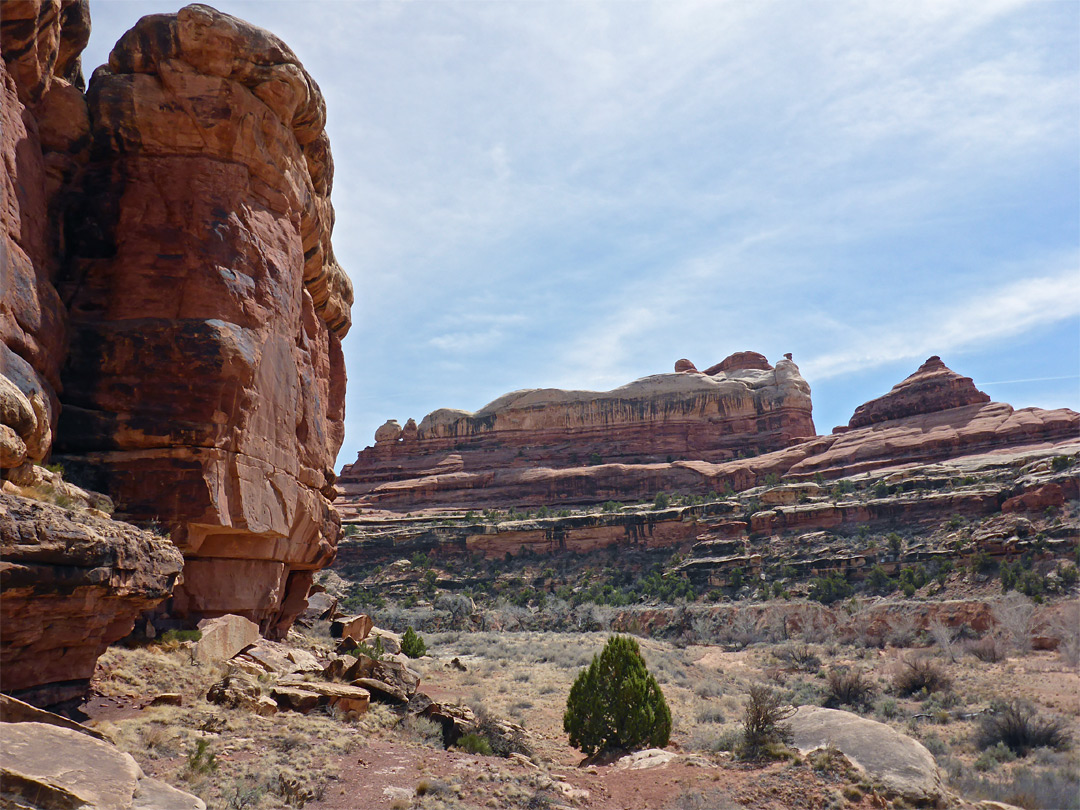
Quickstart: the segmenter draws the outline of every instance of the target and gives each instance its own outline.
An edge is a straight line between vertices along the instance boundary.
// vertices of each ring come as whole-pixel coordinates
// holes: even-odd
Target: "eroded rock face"
[[[890,392],[858,407],[849,422],[848,428],[859,428],[883,422],[990,402],[990,397],[976,388],[971,378],[962,376],[948,368],[938,356],[932,356],[914,373],[892,388]]]
[[[526,391],[507,395],[476,414],[438,410],[421,423],[418,438],[389,441],[363,451],[355,464],[344,467],[340,483],[346,497],[339,504],[348,511],[368,507],[409,510],[427,507],[496,507],[594,503],[652,496],[659,491],[700,493],[744,490],[765,483],[772,475],[803,482],[822,476],[828,480],[882,469],[1066,445],[1080,437],[1080,415],[1071,410],[1015,409],[1004,403],[991,403],[974,385],[933,358],[886,396],[860,407],[851,422],[879,419],[859,427],[845,427],[825,436],[804,435],[783,442],[784,432],[798,424],[796,403],[805,396],[805,424],[810,424],[809,389],[787,357],[772,371],[750,367],[707,374],[694,371],[691,363],[679,361],[676,374],[651,376],[609,393]],[[717,394],[723,402],[712,415],[707,395],[697,411],[688,406],[699,390],[720,392],[735,382],[776,379],[777,389],[761,388],[767,417],[727,419],[740,400]],[[626,412],[643,413],[627,406],[626,391],[660,391],[639,422],[619,423],[619,415],[606,412],[615,403]],[[590,428],[549,428],[561,417],[573,424],[568,414],[591,408],[598,414]],[[742,351],[716,366],[752,366],[765,360],[758,354]],[[758,454],[754,451],[771,439],[782,447]],[[811,516],[792,513],[795,520]]]
[[[0,689],[37,705],[52,705],[84,695],[97,659],[107,646],[131,632],[136,617],[168,597],[183,568],[182,556],[167,539],[102,516],[94,516],[90,510],[66,510],[54,505],[0,492],[0,624],[3,628],[0,649]]]
[[[193,618],[235,613],[258,622],[263,633],[280,637],[303,606],[313,572],[331,562],[340,530],[333,507],[333,462],[343,437],[345,374],[340,342],[350,326],[351,285],[334,258],[330,240],[334,217],[330,199],[333,174],[322,93],[286,45],[264,30],[203,5],[190,5],[175,14],[146,16],[124,35],[90,81],[86,97],[93,125],[91,158],[68,206],[68,259],[60,289],[69,300],[71,351],[62,376],[64,416],[56,439],[60,459],[81,483],[110,493],[124,517],[162,522],[186,557],[184,580],[169,609],[174,617]]]
[[[445,409],[428,414],[417,427],[401,429],[393,419],[377,430],[376,444],[360,453],[357,462],[344,468],[339,484],[346,493],[381,505],[402,506],[434,499],[441,503],[471,503],[481,490],[498,498],[535,497],[538,488],[548,495],[545,483],[533,477],[557,470],[563,481],[589,479],[597,466],[666,464],[677,458],[715,461],[782,448],[814,435],[809,388],[793,361],[781,360],[774,369],[757,353],[738,353],[702,375],[680,361],[677,373],[649,376],[607,392],[536,389],[509,393],[475,413]]]
[[[79,56],[90,34],[87,0],[16,0],[4,3],[0,21],[0,152],[4,163],[0,234],[0,374],[33,404],[34,425],[28,430],[33,440],[4,418],[0,423],[18,432],[24,444],[23,461],[40,461],[48,455],[59,413],[60,368],[66,352],[66,312],[55,286],[63,188],[86,159],[89,142],[89,121],[83,96]],[[10,452],[0,468],[19,467]]]

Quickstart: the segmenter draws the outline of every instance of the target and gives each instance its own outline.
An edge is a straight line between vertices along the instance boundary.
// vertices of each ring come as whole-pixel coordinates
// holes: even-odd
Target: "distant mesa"
[[[1080,433],[1080,415],[1070,410],[1015,409],[995,402],[935,356],[886,394],[858,407],[848,425],[820,437],[813,427],[810,389],[789,353],[773,367],[763,354],[742,350],[702,372],[687,358],[675,362],[675,373],[652,375],[607,392],[536,389],[508,393],[476,412],[442,409],[401,430],[393,419],[377,431],[375,445],[360,452],[356,462],[345,467],[338,482],[345,495],[336,504],[347,513],[360,508],[410,509],[571,504],[650,498],[658,491],[701,493],[745,490],[779,475],[796,482],[821,477],[832,479],[874,470],[1076,440]]]

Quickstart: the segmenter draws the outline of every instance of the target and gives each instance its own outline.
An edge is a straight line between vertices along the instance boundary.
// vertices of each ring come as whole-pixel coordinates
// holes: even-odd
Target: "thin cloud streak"
[[[803,371],[818,380],[863,371],[898,361],[981,347],[1080,315],[1080,275],[1074,266],[1056,275],[1017,281],[986,295],[979,296],[953,306],[937,307],[885,326],[861,331],[851,350],[815,356],[803,365]]]

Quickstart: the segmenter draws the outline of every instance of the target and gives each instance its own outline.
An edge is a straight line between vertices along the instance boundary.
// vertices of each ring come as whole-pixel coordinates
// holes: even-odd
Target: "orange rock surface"
[[[343,437],[345,371],[340,342],[350,326],[351,287],[331,248],[333,167],[325,127],[325,105],[318,87],[286,45],[270,33],[205,6],[191,5],[174,14],[145,16],[121,38],[86,90],[93,150],[79,184],[67,191],[67,261],[58,287],[69,302],[70,352],[62,374],[63,414],[56,439],[57,457],[78,481],[110,494],[127,519],[160,521],[185,556],[184,580],[168,608],[175,619],[236,613],[256,621],[265,635],[281,636],[302,607],[314,572],[330,562],[341,530],[333,508],[334,459]]]
[[[643,486],[662,490],[647,481],[678,478],[676,459],[719,461],[783,448],[814,435],[809,388],[793,361],[781,360],[774,369],[758,354],[744,351],[727,359],[728,369],[705,374],[680,372],[649,376],[607,392],[537,389],[509,393],[474,413],[443,408],[427,415],[418,426],[391,421],[378,428],[375,445],[361,452],[356,462],[343,470],[340,485],[347,495],[390,505],[421,503],[475,503],[525,497],[531,502],[583,496],[603,500]],[[613,475],[627,478],[611,487],[606,479]]]
[[[476,414],[437,410],[421,423],[418,439],[407,439],[408,430],[380,428],[384,439],[342,470],[343,508],[415,509],[429,507],[535,506],[650,498],[659,491],[708,493],[748,489],[775,475],[797,480],[833,479],[874,470],[1070,442],[1080,438],[1080,414],[1070,410],[1014,409],[1005,403],[993,403],[967,379],[949,369],[935,356],[886,395],[858,408],[850,426],[825,436],[786,437],[809,423],[809,389],[799,376],[786,378],[805,399],[797,409],[795,396],[786,392],[762,405],[762,412],[782,414],[756,419],[700,418],[703,408],[672,396],[673,405],[638,408],[639,421],[629,427],[608,414],[608,401],[624,404],[612,391],[604,396],[589,427],[538,429],[540,425],[566,424],[566,406],[549,392],[520,392],[504,397]],[[764,357],[743,351],[720,363],[729,367],[715,379],[738,379],[740,375],[798,375],[793,362],[781,359],[774,372],[757,369]],[[679,373],[646,378],[642,381],[708,380],[687,361],[678,361]],[[789,518],[821,526],[824,518],[795,514]],[[657,458],[656,448],[672,451],[673,459]],[[717,411],[731,413],[729,401],[723,397]],[[563,392],[578,407],[580,392]],[[682,407],[682,422],[669,414]],[[594,451],[600,463],[584,463]],[[771,441],[776,449],[756,454]],[[796,413],[805,413],[805,422],[797,422]]]

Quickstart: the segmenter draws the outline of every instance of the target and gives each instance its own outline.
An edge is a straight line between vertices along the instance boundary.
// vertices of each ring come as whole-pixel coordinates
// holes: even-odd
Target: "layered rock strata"
[[[0,470],[16,469],[26,463],[39,462],[48,455],[59,413],[60,368],[66,352],[66,311],[55,287],[59,266],[61,191],[88,156],[89,125],[79,56],[90,34],[87,0],[12,0],[3,4],[0,20],[0,148],[4,165],[0,219],[0,424]]]
[[[86,509],[72,510],[0,491],[0,635],[0,689],[37,705],[54,705],[84,695],[98,658],[108,645],[131,633],[137,615],[157,605],[171,593],[183,566],[182,556],[169,540]]]
[[[789,446],[754,455],[760,433],[726,434],[718,424],[719,442],[730,442],[726,449],[703,449],[705,441],[685,445],[679,460],[664,461],[620,449],[620,464],[602,456],[593,466],[582,463],[590,445],[577,444],[568,433],[558,442],[517,449],[496,442],[514,433],[481,432],[490,445],[486,454],[472,453],[469,439],[456,443],[405,439],[409,430],[384,426],[383,440],[360,454],[358,461],[343,470],[341,484],[347,495],[343,508],[349,511],[366,508],[414,510],[429,507],[541,506],[562,503],[593,503],[650,497],[658,491],[702,492],[744,491],[776,476],[792,480],[833,479],[874,471],[981,455],[1050,447],[1080,439],[1080,414],[1070,410],[1014,409],[1006,403],[993,403],[970,382],[933,357],[890,393],[858,408],[849,425],[826,436],[806,435],[788,442]],[[640,383],[671,378],[688,380],[691,387],[712,378],[679,361],[682,372],[643,379]],[[641,436],[652,430],[663,436],[669,424],[656,415],[640,425]],[[593,442],[606,435],[614,443],[620,431],[599,420]],[[751,457],[725,459],[740,440]],[[771,372],[739,369],[717,375],[763,375]],[[751,353],[740,353],[738,366],[760,362]],[[578,464],[569,466],[566,461],[570,452],[578,454]],[[496,402],[512,405],[518,395],[509,395]],[[790,361],[781,361],[776,369],[795,367]],[[806,388],[806,415],[809,422],[809,394]],[[423,422],[418,435],[426,436]]]
[[[511,497],[535,483],[545,497],[560,497],[534,476],[539,470],[591,477],[588,466],[666,464],[676,459],[719,461],[783,448],[814,435],[809,387],[792,361],[783,359],[773,368],[757,353],[739,353],[704,373],[689,370],[647,377],[608,392],[537,389],[509,393],[474,413],[445,409],[432,412],[418,426],[410,419],[403,429],[394,419],[377,430],[375,445],[360,452],[357,462],[344,468],[340,483],[346,494],[374,503],[403,504],[422,502],[468,503]],[[450,493],[445,499],[436,492]]]
[[[81,483],[109,493],[127,519],[160,521],[186,558],[184,581],[171,600],[171,617],[185,619],[235,613],[258,622],[263,633],[280,637],[303,606],[313,572],[331,562],[339,534],[332,465],[343,436],[345,373],[340,341],[350,326],[351,285],[332,255],[332,161],[325,129],[325,105],[318,87],[288,47],[266,31],[202,5],[190,5],[175,14],[146,16],[123,36],[87,88],[92,144],[89,162],[67,201],[67,260],[60,288],[69,308],[70,354],[62,372],[64,412],[56,442],[59,460]]]

